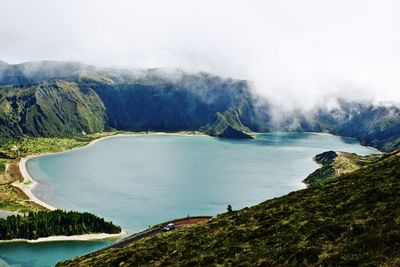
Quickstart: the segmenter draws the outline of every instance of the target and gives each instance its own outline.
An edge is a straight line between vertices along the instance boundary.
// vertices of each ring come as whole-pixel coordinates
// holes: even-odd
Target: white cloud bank
[[[45,59],[56,60],[71,60],[107,66],[152,67],[176,67],[193,71],[201,70],[221,75],[254,80],[256,89],[263,94],[288,105],[307,106],[327,96],[339,93],[348,97],[363,98],[373,98],[377,100],[400,102],[400,0],[336,0],[331,1],[311,0],[262,0],[258,1],[206,0],[191,1],[187,0],[152,1],[112,0],[1,0],[0,5],[0,59],[12,63]]]

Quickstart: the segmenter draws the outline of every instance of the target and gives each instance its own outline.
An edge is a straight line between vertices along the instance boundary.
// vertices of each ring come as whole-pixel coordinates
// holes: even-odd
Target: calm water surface
[[[275,133],[271,134],[258,134],[256,140],[229,140],[200,136],[153,135],[145,136],[117,137],[102,140],[90,147],[59,154],[32,159],[27,162],[28,171],[41,185],[34,189],[35,196],[52,205],[63,209],[89,211],[114,222],[130,232],[138,231],[160,222],[189,215],[212,215],[224,212],[228,204],[237,209],[256,204],[264,200],[282,195],[305,187],[301,181],[319,166],[311,159],[314,155],[329,150],[353,152],[364,155],[378,152],[372,148],[360,146],[355,140],[328,135],[301,133]],[[36,245],[16,244],[0,245],[0,258],[12,264],[24,258],[24,266],[50,266],[60,260],[83,254],[107,244],[106,242],[57,242]]]

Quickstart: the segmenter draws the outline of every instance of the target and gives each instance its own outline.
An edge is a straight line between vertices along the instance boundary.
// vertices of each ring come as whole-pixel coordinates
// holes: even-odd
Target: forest
[[[93,214],[87,212],[83,212],[55,210],[56,211],[48,211],[30,212],[24,215],[12,215],[4,219],[0,219],[0,240],[23,239],[36,239],[43,237],[62,235],[68,236],[95,233],[107,233],[112,234],[121,232],[121,228]]]

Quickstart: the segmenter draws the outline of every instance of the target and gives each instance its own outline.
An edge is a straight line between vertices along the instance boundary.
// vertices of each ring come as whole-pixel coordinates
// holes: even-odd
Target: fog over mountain
[[[342,0],[332,1],[186,1],[98,1],[7,0],[0,2],[0,59],[10,63],[43,60],[58,60],[75,61],[108,67],[143,68],[178,68],[188,72],[203,71],[222,76],[250,80],[255,90],[269,99],[281,110],[299,108],[306,109],[318,103],[323,103],[333,95],[349,99],[400,102],[400,34],[399,1],[346,1]]]

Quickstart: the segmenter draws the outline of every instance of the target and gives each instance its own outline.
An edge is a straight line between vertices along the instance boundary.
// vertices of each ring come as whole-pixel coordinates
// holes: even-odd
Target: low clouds
[[[400,101],[400,30],[400,1],[370,1],[366,0],[344,1],[295,1],[210,1],[165,1],[45,0],[32,1],[26,0],[5,0],[0,2],[0,58],[11,63],[44,59],[77,61],[106,66],[141,67],[170,67],[193,71],[206,71],[221,75],[252,80],[258,92],[289,108],[294,106],[307,107],[319,102],[328,97],[337,94],[350,98],[374,99],[378,101]]]

